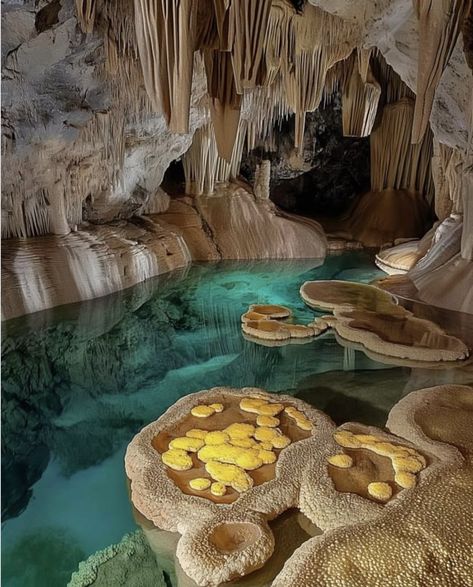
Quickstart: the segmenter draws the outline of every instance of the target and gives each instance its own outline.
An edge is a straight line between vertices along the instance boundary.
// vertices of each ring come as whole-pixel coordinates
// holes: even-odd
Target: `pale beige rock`
[[[416,239],[411,241],[397,245],[393,247],[387,248],[377,253],[375,261],[377,266],[388,274],[404,274],[412,268],[422,255],[420,255],[418,250],[419,240]]]
[[[468,357],[469,353],[468,348],[462,341],[455,337],[446,334],[444,330],[431,321],[418,318],[400,306],[393,306],[395,311],[376,312],[367,310],[334,310],[335,321],[334,328],[339,336],[346,341],[359,344],[363,347],[379,356],[397,357],[401,359],[409,359],[420,362],[453,361],[460,361]]]
[[[2,318],[6,319],[43,310],[57,306],[100,297],[134,285],[150,278],[187,265],[191,260],[186,244],[179,232],[162,223],[155,217],[143,218],[130,222],[123,221],[110,225],[88,225],[63,237],[47,236],[24,239],[12,239],[5,241],[2,247]]]
[[[353,516],[346,519],[347,528],[332,525],[332,529],[308,541],[297,550],[273,583],[273,587],[285,587],[289,585],[332,587],[364,587],[370,585],[397,583],[400,587],[451,585],[467,585],[473,573],[473,561],[471,557],[470,538],[473,528],[473,502],[469,494],[473,479],[472,459],[473,445],[471,422],[473,411],[473,388],[464,386],[446,385],[412,392],[391,410],[387,424],[388,429],[400,439],[405,439],[428,456],[430,464],[419,476],[419,482],[415,488],[401,491],[385,505],[376,505],[369,516],[365,511],[356,520],[357,499],[351,504]],[[302,498],[307,504],[318,503],[319,509],[303,508],[311,520],[320,525],[322,493],[312,485],[312,492],[304,497],[308,488],[304,485]],[[307,480],[308,486],[315,481],[313,473]],[[336,510],[341,521],[343,508]]]
[[[181,230],[194,260],[227,259],[251,259],[324,258],[326,251],[326,239],[320,226],[317,222],[281,214],[271,202],[257,199],[246,189],[236,184],[219,185],[213,196],[198,196],[190,200],[172,201],[169,209],[163,216],[164,220],[178,227]]]
[[[274,538],[266,522],[298,504],[300,486],[302,482],[301,469],[309,453],[322,451],[324,459],[327,455],[318,438],[329,437],[335,428],[328,417],[304,403],[291,397],[278,394],[277,399],[285,405],[293,406],[303,413],[314,426],[312,433],[299,431],[298,441],[294,441],[280,452],[275,469],[275,476],[239,495],[238,499],[224,506],[209,499],[186,494],[172,481],[152,441],[161,433],[172,430],[186,417],[193,406],[203,403],[223,403],[226,407],[232,400],[250,395],[271,401],[275,397],[256,388],[216,388],[185,396],[166,412],[160,419],[144,428],[129,444],[125,458],[126,473],[131,482],[131,499],[138,511],[160,528],[174,532],[178,531],[182,535],[177,546],[177,556],[184,571],[199,585],[217,585],[222,582],[250,572],[261,567],[273,552]],[[297,427],[293,425],[291,434],[296,434]],[[248,418],[256,418],[256,414],[247,414]]]

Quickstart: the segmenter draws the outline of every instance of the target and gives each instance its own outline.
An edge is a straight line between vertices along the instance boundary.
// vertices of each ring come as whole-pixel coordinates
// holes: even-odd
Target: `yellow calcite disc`
[[[187,452],[196,452],[204,446],[204,440],[199,439],[185,436],[186,437],[179,437],[172,440],[169,444],[169,449],[179,449],[183,450]]]
[[[200,405],[193,408],[192,407],[191,413],[193,416],[201,418],[206,418],[214,414],[215,410],[209,406],[205,405]]]
[[[347,431],[338,431],[334,433],[334,438],[337,443],[341,446],[345,448],[361,448],[361,442],[351,432]]]
[[[194,478],[196,479],[191,479],[189,482],[189,486],[193,489],[198,491],[202,491],[208,489],[211,485],[211,480],[207,478]]]
[[[217,445],[226,443],[230,440],[230,436],[226,432],[222,431],[212,431],[207,434],[204,440],[206,445]]]
[[[209,404],[209,407],[213,409],[216,413],[220,413],[223,412],[224,408],[224,405],[220,403],[212,403],[214,404]]]
[[[257,425],[260,426],[267,427],[271,427],[271,428],[279,426],[280,422],[281,421],[277,418],[272,416],[262,415],[258,415],[256,421]]]
[[[208,431],[199,429],[192,429],[186,432],[186,436],[192,438],[197,438],[202,440],[206,439],[205,438],[208,433]]]
[[[205,466],[207,472],[214,480],[227,486],[230,486],[240,493],[247,491],[253,486],[253,480],[245,471],[236,465],[220,463],[215,461],[210,461]]]
[[[233,423],[226,428],[225,431],[230,437],[232,439],[241,439],[250,437],[255,433],[255,428],[253,425],[246,423]]]
[[[373,482],[368,485],[368,492],[371,496],[380,501],[387,501],[391,498],[392,494],[392,488],[388,483],[384,482]]]
[[[401,487],[405,489],[410,489],[416,486],[416,476],[412,473],[411,473],[405,471],[401,471],[395,474],[395,482]]]
[[[257,398],[245,397],[240,402],[240,409],[247,412],[254,413],[259,413],[258,408],[262,405],[267,404],[267,400]]]
[[[164,464],[174,470],[181,471],[188,470],[192,468],[192,458],[184,450],[178,449],[170,449],[162,454],[161,457]]]
[[[212,483],[210,488],[211,492],[214,496],[224,496],[226,492],[226,487],[224,484],[217,482],[213,482],[215,483]]]
[[[353,463],[353,459],[349,455],[343,454],[337,454],[327,458],[327,461],[332,465],[339,468],[348,468],[352,467]]]

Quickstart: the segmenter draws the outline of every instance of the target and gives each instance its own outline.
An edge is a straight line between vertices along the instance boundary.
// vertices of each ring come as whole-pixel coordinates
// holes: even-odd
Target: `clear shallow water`
[[[3,515],[2,546],[3,584],[8,587],[52,587],[65,585],[81,559],[121,539],[123,535],[136,527],[131,514],[123,470],[124,451],[129,440],[144,425],[158,417],[181,396],[217,385],[262,387],[271,391],[295,394],[327,412],[337,422],[353,419],[383,426],[388,410],[402,395],[409,377],[409,370],[376,363],[357,351],[354,359],[328,334],[308,344],[269,348],[243,340],[239,319],[250,303],[274,303],[290,306],[301,323],[310,321],[315,313],[303,304],[298,294],[301,283],[309,279],[344,279],[367,282],[380,275],[368,254],[355,252],[327,258],[323,266],[317,267],[317,261],[196,264],[187,270],[141,284],[121,294],[11,321],[4,325],[3,355],[2,502]]]

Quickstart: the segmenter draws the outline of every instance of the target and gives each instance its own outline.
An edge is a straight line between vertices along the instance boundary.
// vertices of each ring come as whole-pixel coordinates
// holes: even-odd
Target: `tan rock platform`
[[[286,510],[299,505],[299,495],[302,482],[302,463],[306,462],[309,453],[317,453],[325,448],[321,438],[330,437],[335,427],[328,417],[301,401],[288,396],[268,394],[257,388],[215,388],[187,396],[176,403],[161,418],[144,428],[133,440],[128,447],[125,459],[126,472],[131,482],[131,499],[137,510],[161,529],[178,532],[182,535],[177,548],[177,555],[184,571],[199,585],[214,585],[248,573],[261,567],[273,552],[274,540],[267,522]],[[272,449],[277,458],[275,463],[244,472],[252,478],[252,487],[240,493],[229,487],[223,496],[213,495],[209,490],[197,491],[189,487],[189,479],[209,477],[208,467],[197,458],[203,452],[191,453],[192,467],[184,471],[173,470],[163,463],[163,453],[169,450],[169,443],[195,429],[210,431],[227,429],[236,422],[256,427],[255,439],[266,437],[272,429],[278,440],[284,435],[291,443],[283,449]],[[223,410],[206,417],[193,416],[191,412],[198,406],[209,406],[223,404]],[[279,428],[258,427],[257,420],[267,412],[276,413],[279,408],[283,411],[269,417],[279,420]],[[245,411],[239,408],[241,400],[249,397],[266,405],[262,410],[250,402]]]
[[[309,281],[304,283],[300,289],[300,294],[304,302],[310,307],[317,310],[328,311],[332,311],[338,308],[354,308],[376,311],[381,311],[385,308],[397,303],[395,297],[388,292],[371,285],[353,282],[337,280],[322,280],[320,281]]]
[[[304,344],[324,332],[328,329],[328,325],[324,320],[317,318],[311,323],[306,325],[294,323],[288,320],[292,318],[292,311],[284,306],[276,305],[262,305],[252,304],[246,313],[241,316],[241,325],[242,331],[246,340],[267,346],[281,346],[292,343],[299,344]]]
[[[337,340],[344,346],[356,345],[359,349],[375,355],[382,362],[386,356],[389,362],[393,362],[397,359],[412,361],[416,363],[461,362],[469,356],[468,346],[457,337],[449,335],[439,326],[430,320],[419,318],[398,304],[396,298],[388,292],[371,285],[332,280],[307,282],[303,284],[300,291],[302,299],[312,308],[333,311],[333,319],[328,321],[337,334]]]
[[[343,339],[360,344],[366,349],[379,355],[429,362],[442,361],[460,361],[468,357],[468,347],[459,339],[449,335],[433,322],[415,317],[412,313],[399,306],[393,306],[396,311],[375,312],[364,310],[335,310],[334,315],[337,319],[334,325],[335,330]]]
[[[341,493],[345,500],[333,501],[329,491],[321,491],[319,475],[320,463],[313,461],[308,464],[301,495],[301,508],[314,524],[326,529],[325,534],[313,538],[302,545],[289,560],[274,582],[272,587],[284,587],[288,585],[328,587],[364,587],[368,585],[397,585],[401,587],[428,587],[469,585],[473,574],[473,559],[471,555],[471,537],[473,533],[473,435],[471,423],[473,419],[473,388],[465,386],[445,385],[412,392],[391,409],[387,424],[388,429],[397,436],[390,436],[390,442],[412,448],[421,456],[417,469],[426,464],[415,476],[415,487],[403,490],[389,478],[389,468],[380,461],[373,464],[376,479],[383,479],[393,490],[393,496],[385,505],[368,503],[362,495],[366,465],[351,473],[351,479],[343,478],[345,469],[340,469],[333,481],[339,490],[345,491],[344,484],[351,491],[355,485],[357,494]],[[359,431],[361,426],[346,424],[341,430]],[[362,427],[371,435],[378,436],[385,433]],[[366,450],[361,448],[346,449],[350,455]]]
[[[413,586],[412,575],[419,567],[429,580],[421,585],[437,587],[433,577],[467,577],[473,563],[467,556],[473,501],[465,493],[473,480],[471,422],[473,411],[473,389],[466,386],[440,386],[410,394],[391,410],[387,431],[350,422],[338,428],[323,413],[289,396],[268,394],[257,388],[216,388],[190,395],[180,400],[159,419],[142,430],[129,445],[125,459],[126,472],[131,482],[131,498],[135,508],[158,528],[181,534],[175,553],[185,573],[199,585],[216,585],[242,576],[262,567],[273,553],[274,541],[268,522],[287,510],[296,506],[324,535],[318,534],[295,551],[274,582],[277,587],[292,585],[353,586],[375,584],[383,578],[384,584],[405,572],[411,582],[401,582],[402,587]],[[192,467],[181,474],[163,464],[162,455],[177,438],[190,431],[194,440],[196,427],[210,434],[239,423],[256,427],[264,415],[266,425],[275,419],[282,434],[292,442],[278,451],[276,463],[245,472],[254,475],[252,487],[242,492],[230,491],[223,496],[189,489],[189,479],[206,475],[192,452]],[[218,406],[218,410],[206,417],[191,415],[208,406]],[[453,570],[442,567],[444,551],[456,563]],[[206,445],[196,453],[209,450]],[[425,565],[432,556],[433,565]],[[252,438],[261,438],[255,431]]]

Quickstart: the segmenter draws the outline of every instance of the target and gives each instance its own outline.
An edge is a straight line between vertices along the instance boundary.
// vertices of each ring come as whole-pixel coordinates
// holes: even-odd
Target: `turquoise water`
[[[144,425],[160,416],[168,407],[185,394],[218,385],[259,386],[271,391],[295,394],[329,413],[338,422],[354,419],[382,426],[390,407],[402,396],[410,371],[376,363],[357,351],[354,362],[328,333],[308,344],[269,348],[243,340],[240,329],[240,316],[250,303],[276,303],[292,307],[299,322],[309,322],[315,314],[303,304],[298,294],[301,283],[309,279],[344,279],[367,282],[381,275],[368,254],[355,252],[327,258],[321,267],[317,261],[195,264],[186,270],[146,282],[117,295],[11,321],[4,325],[3,349],[2,504],[3,515],[2,548],[3,584],[8,587],[64,587],[80,560],[118,540],[135,527],[126,490],[123,466],[124,451],[132,436]]]

